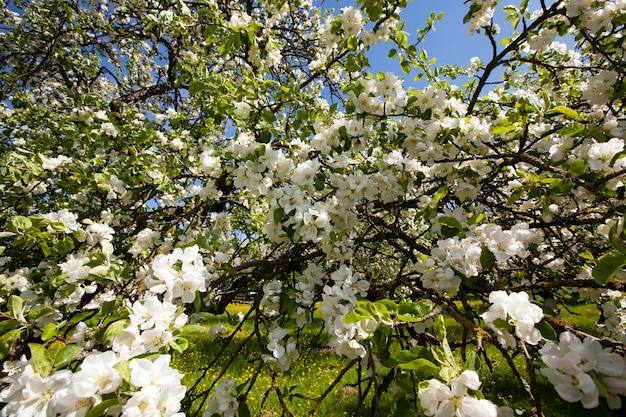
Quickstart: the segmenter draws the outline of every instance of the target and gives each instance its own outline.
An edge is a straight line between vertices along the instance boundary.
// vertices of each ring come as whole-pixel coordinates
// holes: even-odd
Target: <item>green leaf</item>
[[[273,215],[273,219],[274,223],[279,224],[281,223],[285,213],[284,209],[282,207],[278,207],[274,210]]]
[[[188,348],[189,344],[188,340],[187,339],[182,337],[177,337],[179,338],[172,339],[169,344],[172,348],[180,353],[182,353]]]
[[[587,170],[586,167],[586,163],[584,160],[580,159],[575,161],[569,166],[568,171],[571,174],[575,176],[580,176],[585,174]]]
[[[424,316],[431,312],[434,305],[430,300],[423,299],[416,302],[407,301],[403,301],[399,304],[398,308],[398,312],[397,319],[401,321],[408,322],[418,322],[423,320]]]
[[[74,240],[69,236],[63,236],[63,238],[59,241],[55,243],[54,248],[56,252],[61,254],[63,255],[69,253],[74,247]]]
[[[611,228],[609,232],[609,241],[612,247],[618,251],[622,255],[626,255],[626,247],[623,242],[624,236],[624,231],[618,234],[618,224],[614,224]]]
[[[514,190],[511,195],[508,199],[506,205],[509,206],[513,205],[521,196],[523,194],[524,190],[523,188],[519,188]]]
[[[92,408],[86,413],[85,417],[100,417],[106,415],[105,411],[111,407],[119,404],[118,398],[110,398],[112,399],[105,400]]]
[[[266,150],[266,146],[262,144],[255,148],[254,153],[257,158],[265,155]]]
[[[207,90],[210,88],[210,84],[205,80],[195,80],[190,83],[188,90],[189,90],[189,94],[194,95]]]
[[[54,307],[46,305],[41,305],[43,306],[38,306],[32,309],[28,312],[28,316],[30,320],[36,320],[55,311],[57,311]]]
[[[113,365],[113,368],[117,370],[122,378],[128,383],[130,383],[131,372],[130,367],[129,368],[130,362],[127,360],[123,360]]]
[[[541,320],[540,322],[535,325],[535,328],[540,331],[541,334],[544,338],[552,340],[556,340],[557,338],[557,334],[555,330],[549,323],[544,320]]]
[[[517,126],[514,124],[507,121],[508,123],[504,124],[500,124],[496,126],[491,130],[491,134],[494,135],[500,135],[502,134],[511,132],[516,130]]]
[[[548,188],[548,191],[553,194],[560,196],[567,196],[570,192],[573,186],[572,180],[567,179],[558,179],[551,183]]]
[[[459,221],[456,218],[448,216],[443,216],[438,218],[438,222],[442,225],[441,230],[444,237],[449,238],[456,236],[462,231],[463,227]]]
[[[16,216],[11,219],[11,223],[15,231],[19,233],[23,233],[24,232],[32,227],[32,222],[28,217],[22,216]]]
[[[435,358],[439,363],[443,365],[447,365],[453,368],[457,368],[456,361],[453,354],[451,349],[447,340],[447,333],[446,329],[443,315],[439,315],[434,322],[433,330],[440,340],[440,346],[433,347],[432,351]]]
[[[458,372],[456,371],[455,367],[449,366],[445,366],[440,369],[439,374],[440,377],[449,384],[454,378],[458,376]]]
[[[54,366],[56,369],[60,369],[64,367],[70,363],[75,359],[82,353],[83,349],[80,345],[71,344],[65,346],[56,353],[54,360]]]
[[[203,303],[202,297],[202,293],[199,291],[197,291],[193,303],[195,312],[197,312],[197,313],[201,311]]]
[[[10,319],[6,320],[0,321],[0,335],[8,330],[10,330],[15,329],[21,325],[18,321]]]
[[[45,347],[40,344],[32,343],[28,343],[31,353],[31,359],[33,367],[42,377],[47,377],[51,373],[53,365],[52,359],[49,353]]]
[[[208,333],[208,329],[204,326],[196,324],[186,324],[181,330],[180,335],[186,338],[194,338],[206,336]]]
[[[418,355],[407,350],[402,350],[392,357],[396,363],[397,364],[401,364],[410,362],[418,358]]]
[[[550,114],[559,113],[574,119],[578,118],[578,113],[574,110],[568,107],[564,106],[556,106],[548,111],[547,113]]]
[[[481,6],[477,3],[472,2],[468,12],[464,17],[463,19],[463,23],[465,24],[469,23],[475,13],[480,10]]]
[[[577,136],[582,132],[586,129],[585,128],[583,124],[577,122],[573,122],[560,129],[558,132],[559,135],[569,137],[573,137]]]
[[[359,322],[364,319],[373,319],[371,312],[359,306],[358,306],[344,316],[343,321],[346,324]]]
[[[42,341],[47,341],[54,337],[56,335],[57,331],[57,324],[52,322],[46,325],[43,330],[41,338]]]
[[[622,255],[605,255],[598,259],[597,265],[592,269],[592,275],[596,282],[601,285],[605,285],[626,263],[626,256]]]
[[[467,358],[464,363],[462,367],[463,370],[467,370],[478,371],[480,368],[480,361],[477,360],[476,354],[474,351],[470,351],[467,356]]]
[[[418,358],[409,362],[403,363],[396,365],[401,369],[413,371],[435,371],[439,369],[435,364],[428,360],[423,358]]]
[[[507,329],[507,330],[511,328],[511,326],[508,321],[502,318],[496,318],[492,323],[494,326],[500,329]]]
[[[411,64],[409,60],[404,60],[400,63],[402,71],[406,74],[410,74],[412,68]]]
[[[483,213],[479,213],[481,214],[476,214],[471,217],[467,222],[468,226],[479,224],[483,220],[488,217],[487,214]]]
[[[320,191],[324,190],[325,186],[325,177],[324,173],[320,172],[318,172],[315,176],[315,187],[316,191]]]
[[[463,228],[459,220],[454,217],[448,216],[443,216],[438,218],[439,223],[445,226],[456,229],[461,230]]]
[[[23,317],[24,309],[24,300],[18,296],[14,295],[9,296],[8,304],[9,312],[18,320],[24,321],[24,315]]]
[[[249,408],[246,402],[240,402],[237,411],[237,417],[250,417],[251,415]]]
[[[422,318],[428,314],[431,313],[435,305],[434,302],[428,299],[422,299],[414,303],[413,302],[415,308],[418,313]]]
[[[484,246],[482,249],[480,258],[480,262],[483,269],[488,269],[496,262],[496,258],[494,254],[489,250],[487,246]]]
[[[263,119],[270,124],[275,122],[276,120],[276,116],[273,111],[272,111],[269,109],[263,109],[262,114]]]
[[[0,360],[4,359],[7,355],[12,346],[17,340],[21,338],[22,329],[14,329],[0,336]]]
[[[382,311],[390,313],[396,313],[398,310],[398,305],[393,301],[388,299],[384,299],[378,301],[374,303],[374,306],[378,311]]]
[[[45,240],[40,240],[39,243],[39,245],[45,257],[51,256],[52,252],[48,244]]]
[[[448,193],[448,188],[444,186],[444,187],[439,188],[437,192],[435,194],[432,199],[433,203],[437,203],[443,199]]]
[[[114,337],[126,328],[130,323],[130,321],[126,319],[122,319],[114,322],[110,324],[104,333],[103,337],[105,342],[111,341]]]
[[[346,68],[348,72],[357,72],[361,70],[361,67],[357,61],[356,57],[353,55],[348,55],[346,59]]]

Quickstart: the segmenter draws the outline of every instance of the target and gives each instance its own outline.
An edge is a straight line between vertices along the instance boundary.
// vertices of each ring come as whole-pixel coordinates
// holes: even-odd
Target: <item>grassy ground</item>
[[[311,340],[316,348],[309,351],[300,351],[301,357],[293,363],[291,369],[285,373],[277,372],[273,377],[259,358],[263,350],[256,341],[253,334],[253,321],[249,317],[241,326],[235,337],[226,344],[222,339],[199,338],[193,341],[189,349],[182,354],[174,355],[174,365],[186,375],[184,382],[189,387],[200,378],[200,385],[192,392],[199,394],[210,392],[216,379],[233,378],[240,384],[255,379],[254,387],[248,391],[249,385],[242,386],[241,392],[247,392],[247,401],[252,415],[265,417],[282,415],[281,400],[295,416],[306,416],[316,403],[308,398],[318,398],[351,361],[334,354],[331,349],[323,348],[328,340],[326,335],[315,330],[304,330],[298,337],[305,340],[298,346],[307,346]],[[488,366],[483,362],[479,372],[483,383],[482,390],[486,397],[499,405],[508,405],[514,409],[517,416],[530,415],[528,396],[514,377],[506,361],[495,347],[488,345],[487,352],[490,362]],[[359,390],[357,365],[348,370],[332,392],[320,403],[314,415],[325,416],[369,416],[369,401],[359,405]],[[561,312],[563,317],[590,331],[594,330],[598,312],[595,306],[571,298],[568,311]],[[545,416],[558,417],[566,415],[567,404],[558,398],[552,387],[540,376],[539,380]],[[246,313],[249,307],[242,304],[229,306],[226,314],[208,316],[208,325],[224,325],[230,334],[239,324],[237,313]],[[391,390],[383,397],[380,409],[383,416],[406,415],[395,411],[396,403]],[[462,336],[461,327],[450,319],[446,321],[450,341],[460,340]],[[517,355],[513,360],[526,378],[526,363],[522,355]],[[313,328],[320,329],[321,318],[315,315]],[[195,407],[204,409],[203,398],[200,394]],[[273,386],[281,388],[281,399]],[[476,346],[468,345],[467,352],[474,350]],[[250,341],[243,347],[245,339],[251,336]],[[364,382],[360,386],[363,390],[368,385]],[[412,375],[413,378],[420,379],[420,375]]]

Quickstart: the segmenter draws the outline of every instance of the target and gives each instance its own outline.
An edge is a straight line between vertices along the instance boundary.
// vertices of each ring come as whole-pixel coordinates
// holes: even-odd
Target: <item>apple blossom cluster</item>
[[[491,21],[493,17],[497,0],[471,0],[469,15],[471,16],[468,26],[468,35],[472,35],[484,27],[491,27]]]
[[[160,242],[160,233],[156,231],[149,228],[145,228],[136,235],[136,240],[128,251],[130,253],[135,257],[139,256],[141,254],[145,255],[150,250],[156,245]]]
[[[458,377],[452,379],[449,386],[435,379],[421,382],[419,388],[418,396],[420,404],[426,416],[441,416],[460,417],[473,416],[498,417],[498,407],[490,401],[485,399],[479,399],[469,394],[467,390],[479,390],[481,383],[478,375],[475,371],[467,370],[461,373]]]
[[[288,335],[287,331],[279,326],[278,326],[268,333],[268,339],[269,341],[266,347],[272,354],[264,354],[261,356],[264,362],[277,364],[282,371],[286,371],[290,368],[292,361],[299,358],[299,353],[296,347],[295,341],[292,336],[285,340]]]
[[[317,288],[323,287],[323,283],[324,271],[321,266],[313,263],[308,263],[301,276],[299,276],[295,286],[297,293],[295,300],[297,303],[303,306],[309,307],[313,306],[316,298]]]
[[[181,383],[182,375],[176,370],[171,368],[169,364],[170,360],[170,355],[160,355],[153,361],[146,359],[132,359],[128,366],[130,370],[130,384],[139,389],[131,394],[131,396],[122,408],[122,416],[143,416],[158,415],[162,417],[183,417],[185,413],[179,412],[180,404],[185,395],[186,389]]]
[[[450,238],[439,240],[428,257],[415,264],[416,270],[422,274],[421,281],[425,288],[433,289],[439,293],[447,292],[453,294],[457,291],[462,282],[462,277],[475,277],[484,269],[480,260],[484,250],[488,250],[494,257],[497,264],[505,264],[514,257],[525,258],[529,256],[527,249],[530,244],[537,243],[541,238],[541,231],[530,230],[528,223],[519,223],[508,230],[504,230],[498,225],[488,223],[472,227],[465,237],[454,236]]]
[[[626,298],[621,291],[608,290],[603,294],[597,297],[600,302],[601,318],[603,320],[598,322],[598,330],[603,336],[612,338],[626,344]]]
[[[343,27],[344,35],[347,37],[357,36],[363,28],[364,24],[360,10],[356,9],[353,7],[346,7],[341,9],[342,29]]]
[[[208,406],[209,404],[208,410],[203,413],[203,417],[212,417],[215,415],[226,417],[234,417],[239,404],[237,397],[232,394],[236,386],[236,381],[233,379],[228,379],[216,386],[214,396],[209,399]]]
[[[563,6],[565,8],[567,17],[571,19],[576,18],[580,20],[582,26],[588,29],[595,34],[600,34],[604,32],[611,32],[614,27],[614,22],[626,13],[626,5],[623,0],[590,2],[583,0],[567,0],[563,2]]]
[[[624,357],[609,348],[604,348],[597,339],[587,336],[583,341],[571,332],[562,332],[559,337],[559,343],[548,341],[539,351],[542,360],[546,367],[541,369],[541,373],[546,376],[562,399],[569,402],[581,402],[584,408],[596,408],[599,404],[600,397],[605,397],[609,409],[619,409],[623,405],[620,396],[626,395],[626,363]]]
[[[63,209],[58,211],[44,214],[43,217],[50,221],[52,223],[60,223],[63,225],[63,229],[64,233],[69,234],[74,231],[78,231],[82,229],[81,225],[78,222],[78,215],[67,210],[67,209]]]
[[[0,416],[83,416],[95,406],[103,402],[103,397],[116,392],[124,387],[125,393],[117,407],[108,409],[109,415],[128,417],[145,416],[180,417],[185,415],[180,412],[180,402],[184,397],[186,389],[181,383],[182,374],[171,368],[169,355],[160,355],[154,360],[135,358],[125,363],[117,353],[92,351],[83,361],[79,370],[74,373],[68,370],[58,371],[49,376],[45,376],[35,370],[30,362],[23,357],[19,361],[7,362],[3,365],[3,372],[7,375],[2,381],[10,385],[0,392],[0,401],[7,404],[0,412]],[[126,379],[120,371],[125,365],[130,373]]]
[[[361,78],[358,85],[347,92],[347,98],[356,108],[356,109],[365,113],[378,115],[391,114],[401,111],[407,104],[408,96],[400,78],[389,72],[379,73],[379,79],[375,79]]]
[[[156,295],[150,295],[141,300],[137,300],[129,307],[130,313],[129,317],[130,323],[112,338],[112,350],[125,359],[150,352],[157,352],[164,347],[169,347],[171,343],[175,343],[175,332],[183,327],[188,322],[188,317],[180,308],[168,301],[161,302]]]
[[[154,294],[162,294],[164,301],[180,300],[182,304],[191,303],[195,300],[197,292],[205,293],[207,289],[207,284],[210,278],[208,270],[204,263],[197,244],[183,249],[176,248],[168,254],[160,254],[156,256],[150,265],[151,272],[144,279],[147,289]]]
[[[261,300],[261,305],[263,308],[263,312],[266,316],[270,317],[274,317],[279,315],[280,309],[280,296],[282,292],[282,282],[278,280],[273,280],[268,282],[263,285],[263,296]]]
[[[59,155],[58,157],[50,158],[41,155],[42,161],[42,169],[53,171],[65,164],[71,163],[72,159],[63,155]]]
[[[514,326],[514,334],[521,340],[530,345],[537,345],[542,337],[541,333],[534,326],[543,319],[543,311],[538,305],[532,304],[529,300],[528,293],[524,292],[512,293],[508,294],[504,291],[492,291],[489,296],[489,301],[491,304],[490,309],[481,315],[486,324],[493,330],[500,344],[505,348],[514,348],[517,344],[515,337],[509,331],[510,327]]]
[[[353,273],[351,269],[344,264],[329,275],[333,285],[326,284],[323,289],[321,309],[326,328],[330,335],[329,345],[335,348],[337,354],[346,356],[351,359],[365,358],[367,352],[361,341],[372,336],[378,325],[375,320],[367,319],[354,323],[344,323],[343,317],[357,305],[357,295],[364,297],[369,289],[369,282],[361,279],[358,273]]]

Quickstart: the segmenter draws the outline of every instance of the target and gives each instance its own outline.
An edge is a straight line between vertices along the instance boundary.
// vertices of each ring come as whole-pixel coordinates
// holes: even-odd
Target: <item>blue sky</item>
[[[487,63],[492,54],[491,46],[487,37],[481,34],[468,35],[468,26],[463,23],[463,18],[470,7],[462,0],[441,0],[437,1],[417,0],[411,0],[402,12],[400,17],[406,22],[404,30],[409,34],[409,42],[414,42],[417,38],[416,29],[421,28],[431,12],[444,12],[443,19],[435,23],[435,31],[428,33],[424,42],[418,46],[418,50],[425,49],[429,58],[437,58],[436,65],[455,64],[462,66],[469,66],[471,58],[477,56]],[[372,49],[369,54],[371,68],[371,72],[390,71],[405,78],[405,86],[423,87],[425,82],[413,83],[414,73],[407,75],[402,72],[396,58],[390,61],[387,57],[388,45],[381,45]],[[504,21],[504,13],[500,9],[493,18],[501,26],[502,32],[498,38],[509,36],[512,30],[509,23]],[[323,7],[332,7],[338,10],[343,7],[356,5],[356,0],[324,0]],[[539,1],[531,0],[529,9],[533,11],[533,4]]]

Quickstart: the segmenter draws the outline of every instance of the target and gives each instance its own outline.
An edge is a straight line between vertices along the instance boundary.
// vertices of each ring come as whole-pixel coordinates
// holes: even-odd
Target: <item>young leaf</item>
[[[45,341],[49,340],[55,336],[57,331],[57,324],[52,322],[46,325],[43,330],[41,338],[42,341]]]
[[[243,402],[239,404],[237,411],[237,417],[250,417],[251,415],[249,408],[246,402]]]
[[[559,113],[574,119],[578,118],[578,113],[574,110],[568,107],[564,106],[556,106],[548,111],[548,114]]]
[[[579,134],[585,130],[585,126],[582,124],[577,122],[573,122],[560,129],[557,134],[564,136],[571,137],[579,136]]]
[[[405,370],[414,371],[433,371],[437,372],[438,368],[435,364],[428,360],[423,358],[418,358],[408,362],[398,364],[398,367]]]
[[[448,216],[441,216],[438,220],[441,225],[441,232],[444,237],[449,238],[456,236],[462,231],[463,227],[459,221],[456,218]]]
[[[172,339],[169,344],[175,350],[180,353],[182,353],[188,348],[189,344],[188,340],[187,339],[182,337],[177,337],[179,338]]]
[[[52,359],[49,353],[45,347],[39,344],[33,343],[28,343],[31,353],[31,359],[33,367],[42,377],[47,377],[51,373],[53,365]]]
[[[586,172],[586,162],[582,159],[580,159],[575,161],[569,166],[568,171],[571,174],[575,176],[580,176],[585,174]]]
[[[549,323],[544,320],[541,320],[540,322],[535,325],[535,328],[540,331],[542,336],[547,339],[554,340],[558,339],[557,338],[557,334],[555,330]]]
[[[626,255],[605,255],[598,259],[597,265],[592,269],[592,275],[596,282],[601,285],[605,285],[626,263]]]
[[[88,411],[85,415],[85,417],[100,417],[106,415],[105,411],[111,407],[119,404],[118,398],[111,398],[100,403],[96,405]]]
[[[65,346],[56,353],[54,360],[54,365],[55,369],[60,369],[64,367],[70,363],[79,356],[83,349],[80,345],[71,344]]]
[[[496,258],[494,254],[489,250],[487,246],[484,246],[482,249],[480,258],[480,262],[483,269],[488,269],[496,262]]]
[[[189,88],[189,94],[194,95],[204,91],[208,90],[210,86],[206,80],[195,80],[190,83]]]
[[[21,338],[22,329],[14,329],[0,336],[0,360],[4,359],[13,345],[17,340]]]
[[[113,365],[113,368],[117,370],[121,376],[126,382],[130,383],[130,379],[131,373],[130,366],[129,368],[130,363],[128,360],[124,360],[117,363]]]

